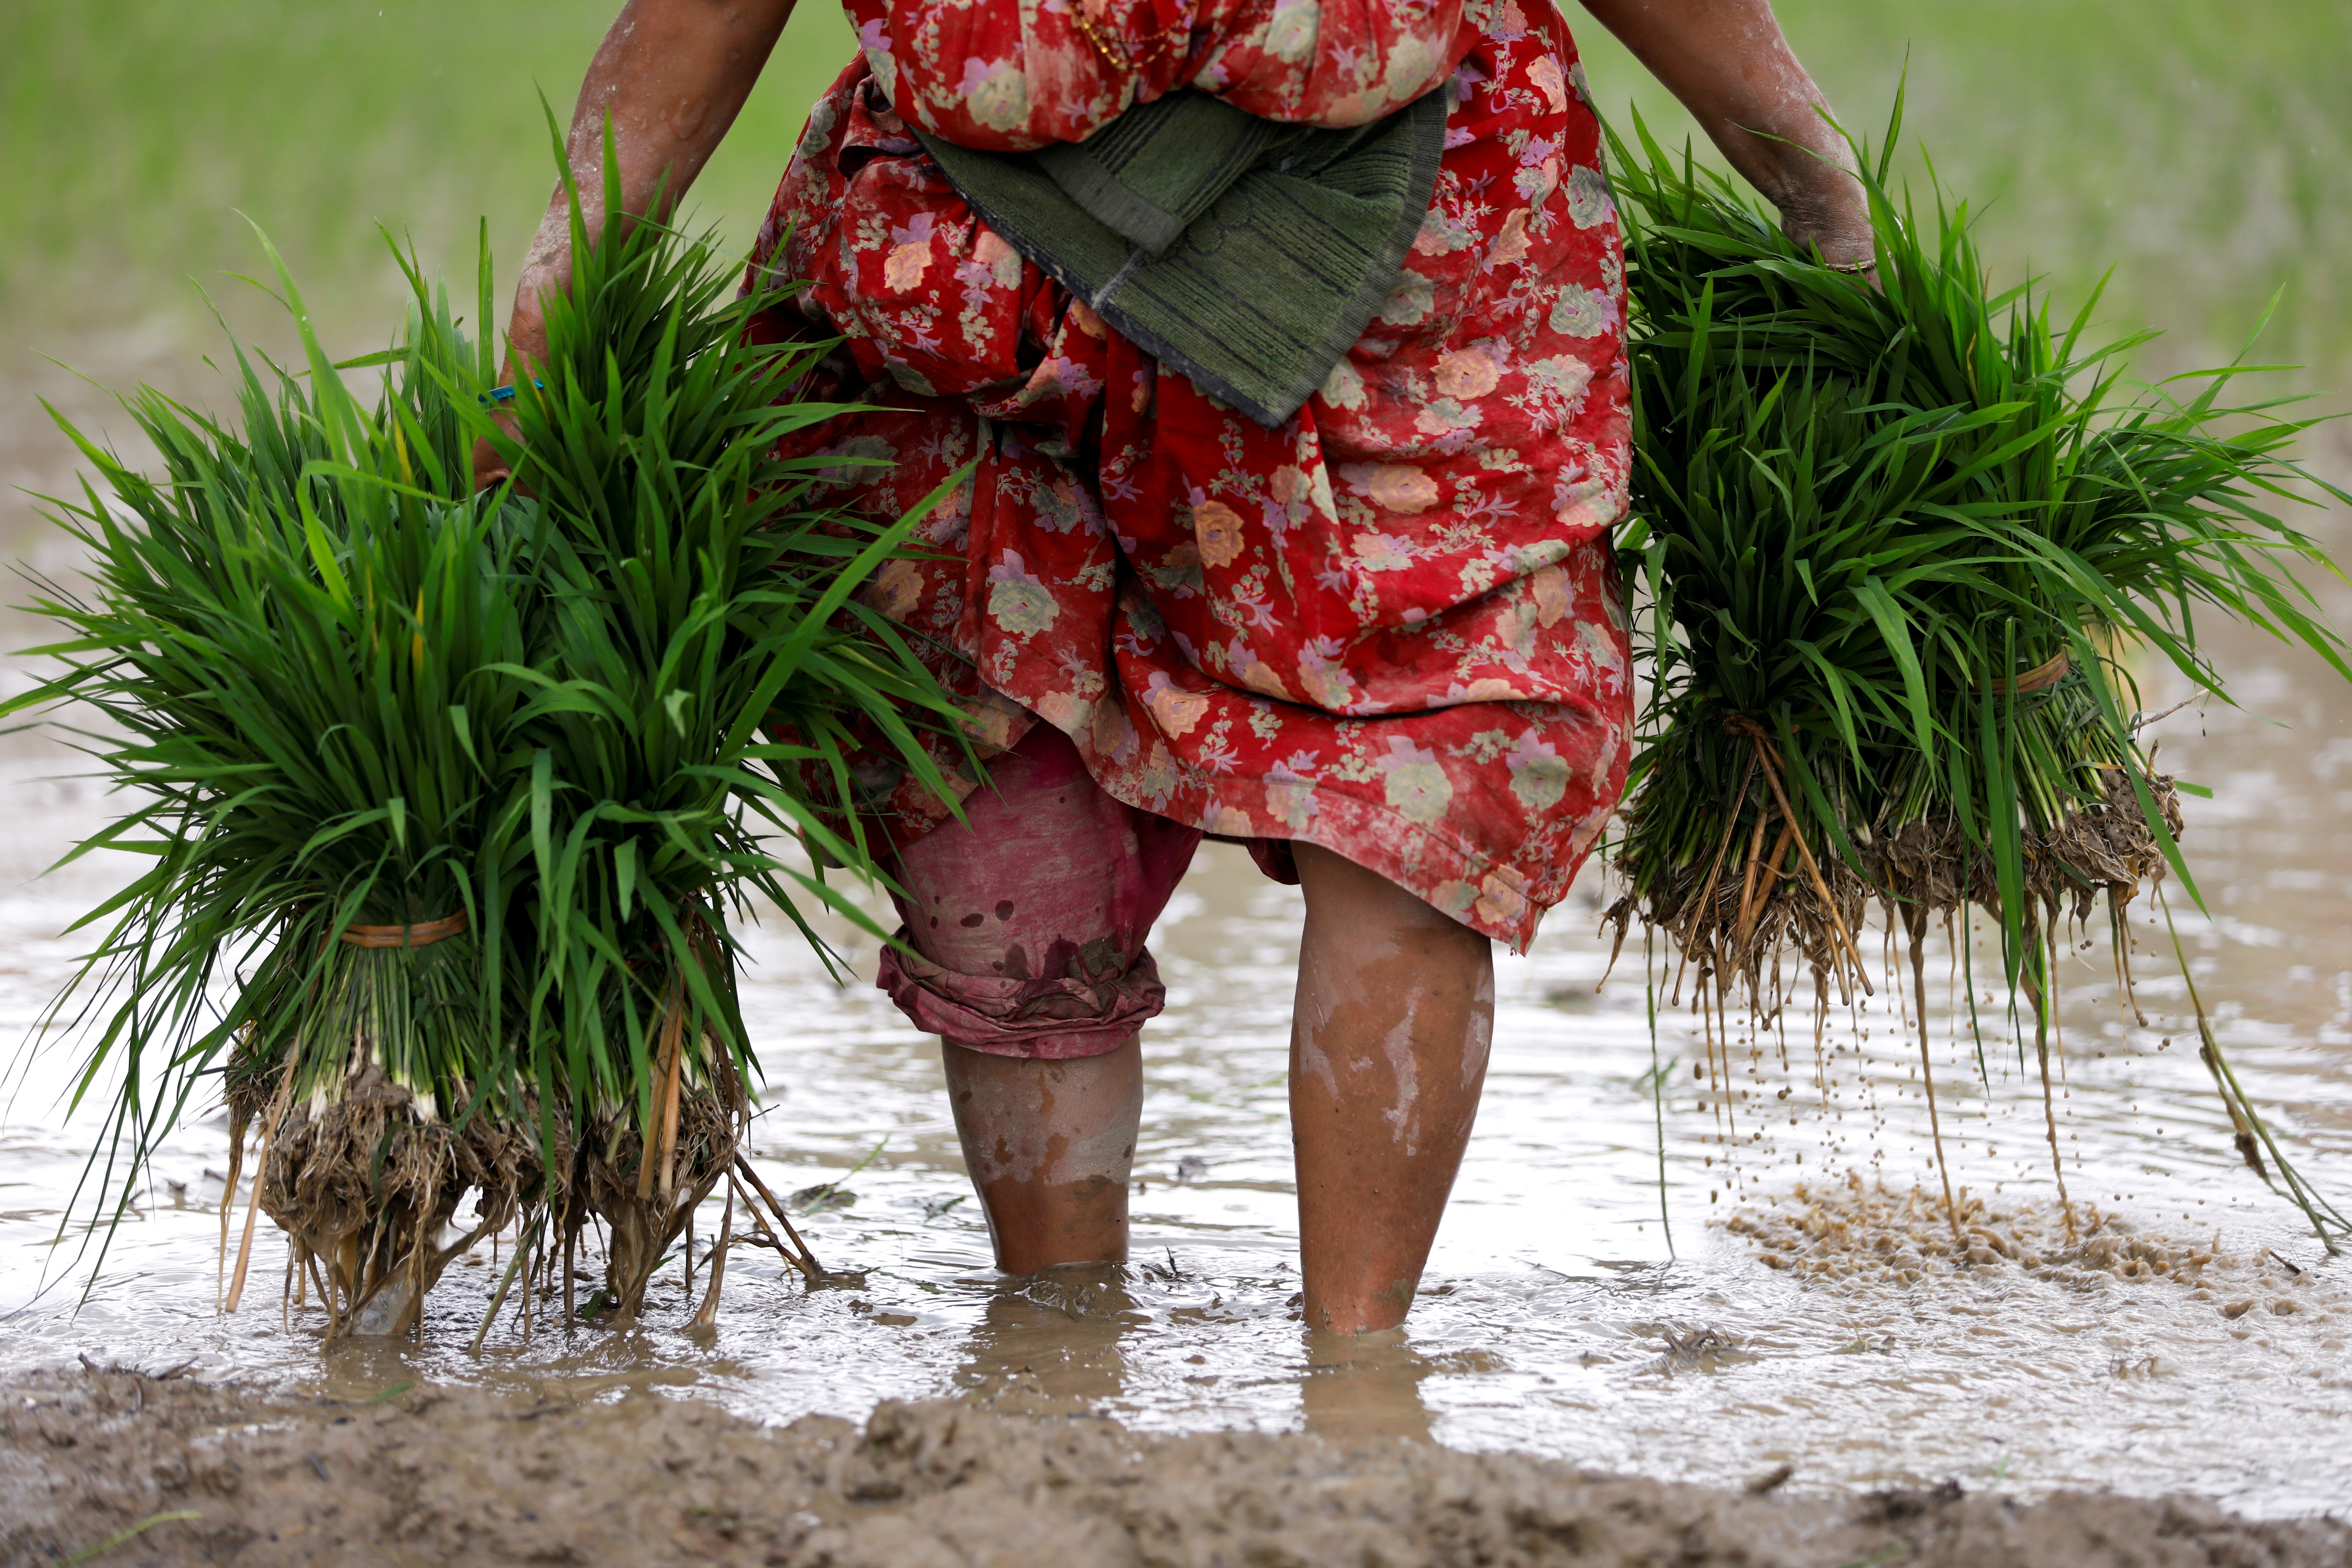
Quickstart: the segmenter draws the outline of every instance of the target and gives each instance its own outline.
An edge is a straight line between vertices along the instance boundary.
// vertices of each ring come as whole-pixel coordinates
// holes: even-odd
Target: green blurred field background
[[[45,354],[112,375],[146,360],[163,363],[213,341],[193,279],[213,289],[238,324],[270,325],[221,275],[260,265],[243,212],[275,237],[337,336],[372,343],[389,330],[397,281],[374,238],[376,222],[414,234],[428,262],[465,269],[477,219],[487,216],[506,277],[528,237],[551,169],[537,91],[564,113],[615,0],[7,0],[0,27],[0,378],[30,376]],[[2104,319],[2168,328],[2168,363],[2232,351],[2273,289],[2286,290],[2263,353],[2334,366],[2346,362],[2352,226],[2340,164],[2352,147],[2352,5],[2323,0],[1784,0],[1783,24],[1842,112],[1874,133],[1908,61],[1912,110],[1906,141],[1926,142],[1947,182],[1983,209],[1987,257],[2002,274],[2046,273],[2062,300],[2079,300],[2106,266],[2117,269]],[[850,55],[841,13],[814,2],[795,20],[752,104],[704,179],[693,206],[747,244],[810,102]],[[1603,107],[1634,102],[1676,141],[1688,122],[1595,25],[1572,9]]]

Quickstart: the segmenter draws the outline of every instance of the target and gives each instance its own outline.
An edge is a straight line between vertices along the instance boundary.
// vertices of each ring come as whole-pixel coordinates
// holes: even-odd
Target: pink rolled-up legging
[[[1102,1054],[1123,1047],[1164,1004],[1164,991],[1144,942],[1202,838],[1201,830],[1126,805],[1096,786],[1070,740],[1041,721],[1013,749],[989,765],[987,784],[964,800],[967,824],[944,823],[901,850],[892,872],[905,891],[894,896],[903,921],[899,936],[920,957],[886,949],[877,981],[918,1026],[962,1047],[1017,1058],[1066,1059]]]

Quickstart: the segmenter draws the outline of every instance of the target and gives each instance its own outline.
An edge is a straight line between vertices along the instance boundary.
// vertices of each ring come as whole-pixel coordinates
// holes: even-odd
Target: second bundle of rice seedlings
[[[701,1202],[736,1166],[756,1066],[736,1001],[732,921],[757,892],[798,921],[794,889],[832,895],[759,847],[758,828],[803,836],[824,859],[871,872],[847,802],[852,726],[886,742],[933,787],[947,790],[905,714],[943,724],[953,710],[896,631],[851,596],[918,519],[881,533],[807,503],[825,458],[777,459],[778,439],[839,410],[790,395],[817,352],[806,344],[747,345],[745,326],[772,297],[735,298],[737,270],[705,242],[683,242],[652,225],[613,225],[591,239],[574,192],[572,288],[547,306],[548,359],[508,403],[519,439],[497,438],[546,524],[532,549],[546,618],[536,647],[547,678],[526,719],[536,746],[529,794],[535,893],[529,906],[524,1028],[537,1069],[566,1084],[580,1130],[579,1161],[559,1220],[566,1265],[591,1215],[605,1229],[607,1300],[623,1316],[641,1308],[649,1277]],[[617,174],[608,174],[604,211],[619,211]]]
[[[1818,1032],[1833,995],[1849,1004],[1871,989],[1859,942],[1871,902],[1906,942],[1932,1113],[1922,943],[1931,921],[1953,928],[1964,959],[1972,910],[1998,927],[2007,990],[2030,1010],[2046,1101],[2059,925],[2098,914],[2115,929],[2119,979],[2128,991],[2126,905],[2172,870],[2187,884],[2178,784],[2149,766],[2126,648],[2170,664],[2197,689],[2226,697],[2196,635],[2198,615],[2218,610],[2298,643],[2352,678],[2291,566],[2334,570],[2313,542],[2271,510],[2321,489],[2284,454],[2308,423],[2223,398],[2239,365],[2119,395],[2122,356],[2147,335],[2089,348],[2084,314],[2063,331],[2027,292],[1990,293],[1963,206],[1898,211],[1883,160],[1866,168],[1883,291],[1800,250],[1717,176],[1664,153],[1642,131],[1640,150],[1617,143],[1616,184],[1625,211],[1637,451],[1633,521],[1621,542],[1653,683],[1618,860],[1632,890],[1611,913],[1668,932],[1717,1043],[1734,998],[1760,1024],[1779,1018],[1798,971],[1811,971]],[[2286,1166],[2205,1029],[2204,1053],[2256,1170],[2262,1142],[2323,1237],[2346,1224]]]

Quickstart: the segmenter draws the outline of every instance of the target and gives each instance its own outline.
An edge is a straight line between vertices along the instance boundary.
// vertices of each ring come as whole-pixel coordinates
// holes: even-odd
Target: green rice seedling
[[[496,861],[497,758],[511,747],[531,689],[502,670],[528,658],[527,626],[514,592],[527,518],[469,492],[446,405],[448,373],[478,357],[429,297],[380,407],[368,413],[320,353],[289,281],[285,297],[310,352],[306,375],[236,356],[238,422],[226,426],[149,391],[127,404],[163,459],[152,480],[71,431],[101,480],[58,511],[92,562],[87,596],[54,590],[39,606],[70,633],[47,650],[63,668],[11,710],[71,700],[100,721],[85,744],[128,802],[124,816],[73,852],[114,847],[147,857],[147,869],[81,923],[112,921],[84,971],[83,1007],[101,1011],[79,1092],[111,1072],[119,1086],[109,1184],[118,1197],[205,1078],[220,1073],[240,1155],[248,1123],[262,1132],[257,1200],[292,1237],[297,1268],[316,1279],[335,1327],[410,1327],[424,1290],[456,1250],[440,1243],[466,1190],[478,1194],[476,1231],[507,1223],[546,1174],[541,1151],[519,1131],[537,1087],[521,1075],[479,976],[499,911],[485,900],[485,857]]]
[[[487,1231],[519,1223],[533,1272],[553,1268],[548,1222],[570,1243],[592,1212],[608,1221],[608,1295],[627,1314],[697,1200],[732,1165],[758,1066],[736,1002],[733,921],[762,896],[802,925],[809,898],[871,923],[843,894],[772,850],[762,834],[803,840],[819,862],[874,875],[849,792],[849,736],[898,748],[907,766],[942,784],[913,722],[950,728],[954,711],[907,644],[851,595],[918,521],[873,529],[808,504],[814,468],[772,456],[778,438],[834,411],[793,395],[815,347],[749,345],[731,276],[712,247],[644,224],[579,247],[574,291],[551,312],[551,356],[513,408],[520,444],[490,423],[491,355],[404,258],[415,306],[396,348],[338,366],[322,352],[290,279],[278,273],[305,350],[299,372],[237,356],[238,420],[220,423],[148,392],[130,404],[163,460],[152,479],[77,435],[98,479],[58,512],[93,562],[86,595],[51,588],[37,607],[65,626],[55,675],[4,712],[75,702],[92,718],[85,745],[130,802],[123,817],[76,848],[142,853],[150,868],[84,921],[107,931],[66,999],[93,1027],[78,1093],[114,1092],[114,1131],[92,1173],[119,1205],[154,1142],[215,1075],[234,1114],[236,1159],[258,1131],[257,1203],[292,1237],[296,1279],[316,1282],[337,1331],[418,1328],[425,1292],[455,1255]],[[520,482],[477,494],[469,451],[485,432],[502,443]],[[249,1211],[227,1305],[241,1296],[255,1221]],[[386,376],[372,406],[344,379],[363,369]],[[465,1233],[449,1232],[467,1191],[478,1200]]]
[[[1898,206],[1883,162],[1864,161],[1882,289],[1802,253],[1720,177],[1663,151],[1636,121],[1639,148],[1615,142],[1617,188],[1625,214],[1637,458],[1633,522],[1620,539],[1652,683],[1617,860],[1631,889],[1612,913],[1668,931],[1712,1021],[1737,992],[1762,1022],[1783,1005],[1787,955],[1812,973],[1818,1031],[1833,993],[1849,1003],[1871,989],[1858,939],[1872,901],[1906,939],[1926,1070],[1923,941],[1929,922],[1985,911],[2000,933],[2006,986],[2032,1009],[2046,1102],[2054,948],[2062,919],[2080,923],[2104,900],[2124,982],[2126,905],[2170,869],[2188,885],[2177,784],[2150,768],[2126,647],[2224,699],[2221,678],[2198,646],[2198,616],[2218,611],[2268,629],[2352,675],[2293,567],[2335,568],[2276,509],[2322,489],[2285,453],[2310,421],[2284,417],[2276,403],[2224,401],[2243,363],[2126,392],[2122,358],[2147,335],[2087,347],[2089,308],[2063,328],[2028,290],[1990,291],[1965,205]],[[2205,1048],[2252,1163],[2266,1136],[2207,1033]],[[2284,1179],[2325,1236],[2345,1224],[2280,1161]]]
[[[849,802],[854,730],[877,736],[933,787],[947,789],[906,715],[945,726],[952,711],[892,625],[851,596],[920,516],[878,531],[810,504],[820,469],[840,458],[778,458],[777,442],[840,411],[792,395],[824,345],[747,343],[745,329],[773,294],[737,295],[737,271],[706,238],[687,240],[654,224],[614,225],[591,239],[573,191],[573,288],[547,309],[549,353],[508,403],[516,433],[493,435],[543,520],[531,563],[545,597],[532,658],[541,689],[524,715],[533,758],[527,801],[534,872],[522,1023],[539,1073],[566,1084],[580,1124],[579,1165],[560,1227],[567,1260],[591,1213],[608,1234],[606,1296],[625,1316],[640,1308],[650,1272],[735,1162],[756,1063],[735,999],[732,921],[755,892],[800,921],[794,892],[832,898],[821,882],[767,854],[754,837],[761,828],[805,838],[822,861],[871,866]],[[617,173],[607,173],[606,211],[619,210]]]

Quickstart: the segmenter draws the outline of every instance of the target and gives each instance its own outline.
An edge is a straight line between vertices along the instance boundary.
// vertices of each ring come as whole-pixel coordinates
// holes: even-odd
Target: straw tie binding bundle
[[[1989,689],[1993,695],[2029,694],[2054,688],[2074,670],[2071,654],[2063,649],[2043,663],[2011,678],[1996,679],[1990,683]]]
[[[463,910],[451,915],[429,921],[404,925],[353,925],[345,928],[339,937],[341,942],[354,947],[379,949],[421,948],[465,932],[469,927],[468,916]]]

